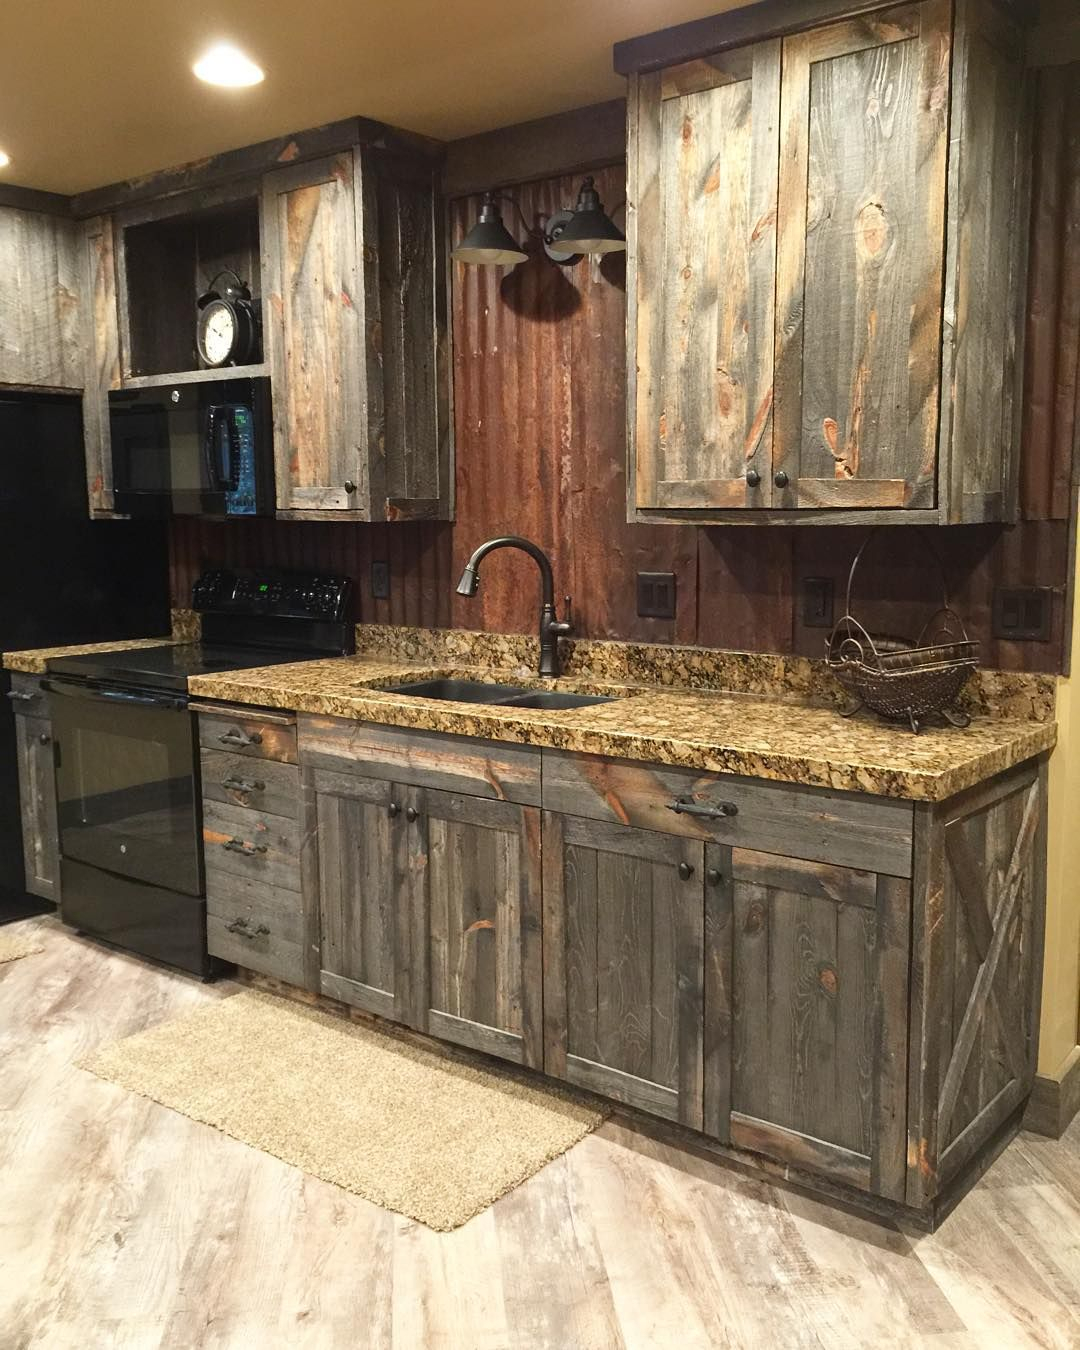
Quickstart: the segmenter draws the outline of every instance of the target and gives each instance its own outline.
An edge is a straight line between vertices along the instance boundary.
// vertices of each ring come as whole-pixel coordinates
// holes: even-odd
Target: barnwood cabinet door
[[[111,216],[101,216],[82,221],[80,239],[84,302],[82,331],[83,379],[83,421],[89,507],[91,515],[111,515],[114,507],[112,458],[108,394],[121,387],[121,371],[113,220]]]
[[[781,43],[773,40],[641,77],[631,88],[629,111],[631,172],[629,278],[632,398],[630,424],[631,451],[636,455],[636,487],[632,505],[642,508],[734,508],[767,505],[772,501],[773,343]]]
[[[776,502],[783,507],[929,508],[935,506],[945,225],[945,188],[951,28],[949,0],[923,0],[784,39],[778,241],[775,469],[783,485]]]
[[[80,339],[82,276],[79,264],[76,222],[67,217],[37,210],[0,206],[0,386],[79,391],[83,384]]]
[[[719,1039],[730,1015],[731,1055],[711,1054],[705,1080],[706,1116],[710,1131],[721,1136],[729,1119],[731,1143],[891,1199],[904,1200],[906,1173],[907,1014],[911,881],[734,847],[711,864],[721,872],[715,911],[720,935],[730,932],[731,972],[725,985],[722,969],[710,979],[706,1005],[706,1023],[720,1019]],[[727,955],[710,951],[709,961],[723,963]],[[725,986],[731,990],[730,1006],[722,996]]]
[[[699,1130],[702,1124],[704,933],[704,844],[680,837],[545,812],[543,830],[545,1072]]]
[[[15,719],[20,804],[26,891],[54,902],[60,901],[60,861],[51,723],[47,717],[19,714]]]
[[[399,903],[400,877],[404,872],[406,835],[395,828],[404,793],[386,780],[317,769],[311,775],[312,798],[307,829],[316,833],[317,897],[307,896],[307,905],[317,907],[321,940],[320,992],[364,1010],[404,1022],[406,1006],[399,985],[399,946],[407,940],[408,914]]]
[[[372,290],[358,251],[359,167],[352,152],[348,151],[275,171],[264,178],[262,211],[264,312],[264,341],[273,383],[274,427],[277,504],[280,511],[321,512],[363,510],[369,496],[367,461],[370,441],[382,445],[381,384],[369,379],[364,348],[378,321],[378,294]]]
[[[403,882],[411,914],[409,971],[402,975],[414,992],[412,1024],[432,1035],[539,1069],[543,1064],[541,934],[540,811],[536,808],[442,791],[412,789],[405,800],[408,868]]]

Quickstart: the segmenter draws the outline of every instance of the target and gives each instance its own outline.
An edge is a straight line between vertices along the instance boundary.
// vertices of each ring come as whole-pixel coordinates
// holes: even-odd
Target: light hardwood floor
[[[695,1350],[699,1347],[960,1347],[1080,1346],[1080,1124],[1059,1143],[1021,1135],[935,1236],[899,1232],[661,1144],[612,1122],[454,1234],[436,1234],[72,1066],[88,1049],[234,991],[235,985],[208,986],[96,947],[48,919],[28,921],[46,943],[43,953],[0,967],[0,1346],[5,1350],[141,1350],[145,1348],[477,1350]]]

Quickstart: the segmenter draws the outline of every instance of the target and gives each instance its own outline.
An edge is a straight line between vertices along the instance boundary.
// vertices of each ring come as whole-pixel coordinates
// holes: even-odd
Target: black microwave
[[[199,515],[231,517],[269,515],[274,513],[272,426],[269,378],[220,379],[178,385],[167,382],[109,393],[111,450],[115,510],[128,515]]]

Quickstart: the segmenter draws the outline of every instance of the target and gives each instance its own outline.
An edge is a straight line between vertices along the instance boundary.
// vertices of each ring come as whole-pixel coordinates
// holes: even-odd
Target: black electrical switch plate
[[[834,621],[834,583],[831,577],[806,577],[802,585],[802,621],[804,626],[810,628],[832,628]]]
[[[676,578],[674,573],[666,572],[637,572],[637,613],[639,617],[674,619],[676,615]]]
[[[1034,641],[1049,641],[1051,636],[1052,601],[1053,591],[1047,587],[1015,588],[997,587],[993,594],[993,616],[992,633],[995,638],[1007,640]]]
[[[389,563],[384,561],[373,561],[371,565],[371,590],[372,598],[379,600],[388,599],[390,594],[390,572]]]

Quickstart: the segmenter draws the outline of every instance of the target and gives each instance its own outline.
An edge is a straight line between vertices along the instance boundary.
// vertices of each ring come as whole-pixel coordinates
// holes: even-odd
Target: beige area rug
[[[110,1045],[78,1065],[365,1198],[444,1232],[456,1228],[559,1156],[600,1124],[604,1114],[570,1095],[441,1056],[386,1033],[273,995],[244,991]]]
[[[11,962],[27,956],[39,953],[43,950],[43,945],[36,937],[29,933],[18,934],[6,931],[6,926],[0,929],[0,964]]]

